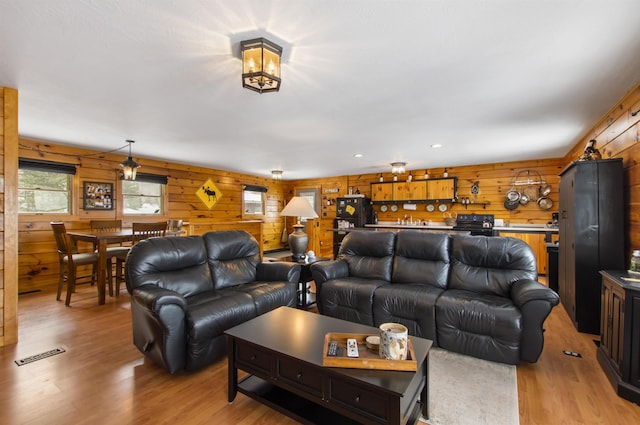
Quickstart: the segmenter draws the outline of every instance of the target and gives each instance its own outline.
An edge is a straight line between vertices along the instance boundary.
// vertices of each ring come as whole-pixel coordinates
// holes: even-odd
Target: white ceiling
[[[273,169],[283,169],[285,180],[390,171],[391,161],[406,161],[410,170],[563,156],[640,78],[640,1],[518,0],[226,0],[0,0],[0,85],[19,89],[19,133],[23,137],[104,151],[124,146],[126,138],[135,140],[132,155],[265,176]],[[237,55],[239,41],[263,35],[284,47],[281,91],[263,95],[241,88],[241,63]],[[439,149],[429,148],[434,142],[444,145]]]

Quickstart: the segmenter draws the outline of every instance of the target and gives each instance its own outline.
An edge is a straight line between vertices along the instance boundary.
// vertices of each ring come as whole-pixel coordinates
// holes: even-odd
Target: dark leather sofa
[[[258,243],[248,232],[236,230],[205,233],[201,236],[151,238],[140,242],[131,248],[125,267],[127,289],[130,294],[134,343],[142,353],[172,373],[182,370],[192,371],[212,363],[227,352],[225,330],[281,306],[295,306],[301,265],[282,262],[262,262]]]
[[[407,326],[410,334],[433,340],[435,345],[448,350],[484,359],[509,364],[537,361],[543,349],[543,322],[559,300],[556,293],[537,281],[537,267],[534,254],[526,243],[517,238],[456,235],[443,233],[403,230],[396,233],[379,231],[352,231],[344,238],[337,259],[333,261],[315,263],[310,268],[316,284],[319,313],[372,326],[387,322],[397,322]]]

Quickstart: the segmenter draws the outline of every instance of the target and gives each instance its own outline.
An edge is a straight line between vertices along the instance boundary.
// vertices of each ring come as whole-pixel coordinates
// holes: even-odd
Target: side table
[[[286,256],[288,257],[274,258],[267,259],[270,261],[275,261],[294,262],[301,265],[301,270],[298,288],[297,307],[301,309],[306,310],[316,303],[315,294],[310,291],[307,287],[307,283],[311,281],[312,279],[310,268],[311,264],[321,261],[328,261],[332,258],[324,257],[319,257],[307,258],[303,260],[296,260],[291,256]]]

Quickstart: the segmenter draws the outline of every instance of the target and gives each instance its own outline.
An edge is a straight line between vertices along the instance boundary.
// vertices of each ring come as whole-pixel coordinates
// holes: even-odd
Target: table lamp
[[[280,213],[281,216],[288,216],[297,217],[297,223],[293,226],[294,230],[288,237],[288,243],[291,250],[293,258],[296,260],[301,260],[305,258],[305,255],[308,244],[308,236],[304,231],[304,226],[301,222],[301,217],[310,218],[317,218],[318,216],[314,209],[307,198],[297,196],[292,198],[282,211]]]

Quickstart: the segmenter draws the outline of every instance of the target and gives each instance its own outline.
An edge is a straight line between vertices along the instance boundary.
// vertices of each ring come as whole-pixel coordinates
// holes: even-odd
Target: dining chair
[[[171,219],[167,220],[167,226],[166,233],[169,234],[174,235],[178,235],[184,233],[182,229],[183,224],[183,220],[179,219]]]
[[[60,300],[63,285],[66,280],[67,284],[67,291],[65,303],[66,307],[70,305],[71,295],[75,290],[76,285],[80,279],[87,278],[90,276],[77,276],[78,267],[92,265],[91,284],[94,284],[97,276],[98,256],[97,252],[79,253],[77,249],[77,245],[67,234],[64,222],[50,222],[53,231],[57,246],[57,250],[59,257],[59,277],[56,300]]]
[[[117,297],[119,294],[119,283],[124,281],[124,266],[130,247],[120,245],[120,246],[107,247],[106,253],[107,265],[107,279],[109,287],[109,295],[113,297],[113,283],[112,283],[114,275],[113,270],[114,265],[113,261],[115,258],[115,267],[116,295]],[[122,230],[122,220],[91,220],[90,225],[92,232],[100,233],[109,232],[116,232]]]
[[[153,237],[158,237],[165,236],[167,229],[167,222],[166,221],[162,222],[140,223],[132,223],[132,232],[133,230],[132,244],[134,245],[142,240],[147,239]]]

